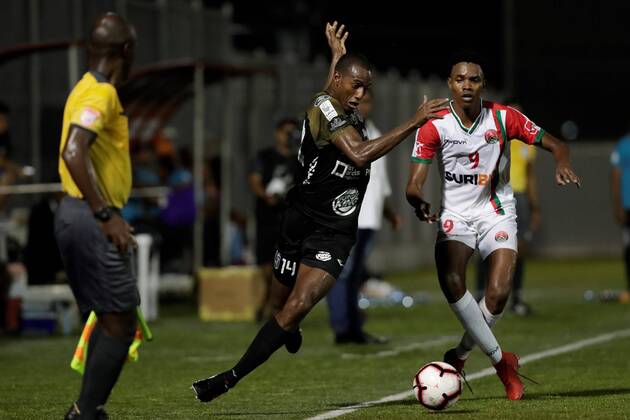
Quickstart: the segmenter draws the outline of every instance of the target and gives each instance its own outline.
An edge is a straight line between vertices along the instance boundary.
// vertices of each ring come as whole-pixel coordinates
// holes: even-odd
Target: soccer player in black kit
[[[292,353],[298,352],[301,342],[299,323],[327,293],[337,278],[355,241],[359,211],[369,178],[370,163],[390,151],[416,129],[432,118],[440,118],[436,115],[447,103],[446,99],[425,100],[409,120],[375,140],[367,142],[363,119],[356,109],[372,82],[372,68],[363,56],[345,53],[345,40],[347,35],[342,24],[338,29],[336,23],[326,25],[326,37],[333,53],[331,69],[325,91],[316,93],[306,113],[302,131],[302,140],[298,156],[301,173],[295,185],[288,194],[288,207],[285,212],[274,260],[275,289],[272,294],[282,303],[277,313],[260,330],[241,359],[233,368],[193,384],[192,388],[200,401],[208,402],[225,393],[265,361],[283,345]]]

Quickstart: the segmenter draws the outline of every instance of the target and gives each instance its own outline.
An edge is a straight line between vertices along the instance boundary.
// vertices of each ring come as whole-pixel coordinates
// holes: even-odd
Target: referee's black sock
[[[85,368],[81,393],[78,403],[82,418],[95,418],[97,407],[105,404],[118,378],[126,359],[132,338],[124,339],[109,336],[101,331],[94,346],[92,346],[92,336],[90,339],[90,343],[88,347],[88,360]]]
[[[231,371],[226,372],[225,379],[229,387],[235,386],[238,381],[250,373],[263,363],[277,350],[284,344],[288,333],[283,329],[279,325],[273,316],[259,331],[244,355]]]

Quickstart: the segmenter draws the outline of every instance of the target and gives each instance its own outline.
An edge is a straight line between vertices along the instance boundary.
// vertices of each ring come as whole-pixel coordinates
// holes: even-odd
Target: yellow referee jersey
[[[64,108],[63,125],[60,146],[60,155],[58,167],[63,190],[72,197],[82,198],[82,194],[73,180],[61,155],[66,143],[71,125],[79,126],[96,134],[96,138],[89,149],[89,156],[93,165],[99,189],[108,204],[120,208],[124,206],[130,193],[132,180],[129,147],[128,121],[125,115],[116,90],[114,86],[106,81],[103,76],[95,72],[87,72],[73,89],[68,98]]]
[[[510,142],[510,156],[511,160],[510,177],[510,183],[515,193],[524,193],[527,189],[527,164],[535,160],[536,152],[534,145],[529,145],[519,140],[515,139]]]

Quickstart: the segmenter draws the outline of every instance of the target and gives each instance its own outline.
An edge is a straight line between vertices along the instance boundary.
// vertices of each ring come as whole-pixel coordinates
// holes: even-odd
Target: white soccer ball
[[[461,376],[454,367],[447,363],[436,361],[427,364],[420,368],[413,380],[413,387],[417,400],[424,406],[432,410],[442,410],[452,405],[458,401],[462,392],[462,383]]]

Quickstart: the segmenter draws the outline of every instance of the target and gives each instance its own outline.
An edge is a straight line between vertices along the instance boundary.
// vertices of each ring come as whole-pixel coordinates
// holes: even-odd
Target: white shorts
[[[447,210],[443,210],[440,216],[440,224],[437,236],[437,243],[452,240],[461,242],[473,249],[478,249],[483,260],[495,250],[505,248],[517,251],[517,230],[516,213],[513,208],[507,208],[504,215],[499,215],[495,213],[491,213],[481,216],[476,219],[468,221],[453,213]]]

